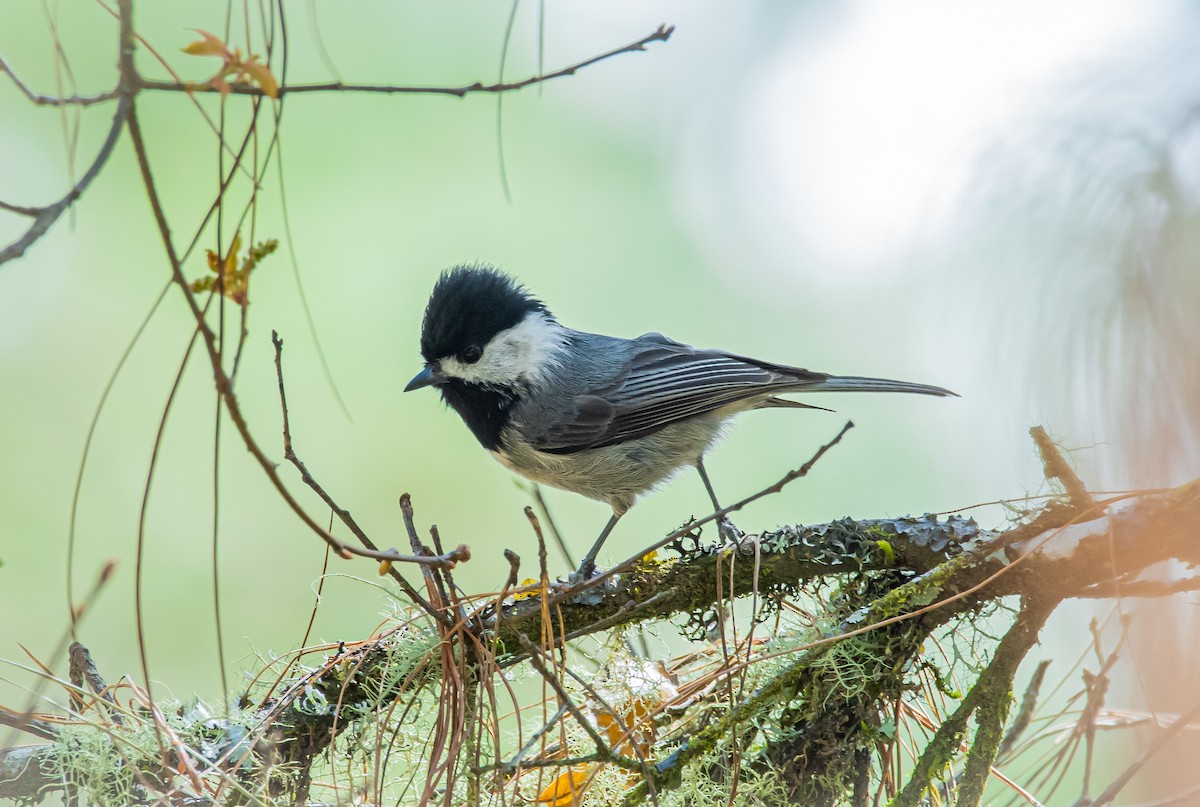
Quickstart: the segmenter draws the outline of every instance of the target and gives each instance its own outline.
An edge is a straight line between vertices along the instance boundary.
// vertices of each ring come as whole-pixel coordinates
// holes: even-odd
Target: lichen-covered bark
[[[782,769],[797,799],[830,804],[861,788],[865,744],[855,734],[879,721],[879,703],[898,695],[904,664],[931,630],[999,598],[1019,596],[1029,610],[1034,602],[1042,621],[1065,597],[1107,597],[1127,586],[1143,592],[1179,590],[1138,579],[1143,570],[1165,559],[1200,566],[1200,481],[1165,493],[1126,498],[1121,504],[1053,505],[1027,523],[1006,532],[986,532],[969,520],[922,518],[851,520],[771,531],[729,547],[705,548],[681,543],[676,561],[641,563],[603,586],[557,603],[553,635],[574,637],[617,626],[713,609],[717,598],[716,575],[722,574],[722,598],[783,593],[809,581],[839,577],[884,581],[819,644],[798,653],[785,670],[657,763],[656,788],[672,788],[683,765],[705,764],[706,754],[725,742],[733,726],[785,703],[788,737],[772,744],[763,763]],[[207,720],[208,742],[216,748],[239,748],[285,771],[326,751],[340,728],[375,718],[377,705],[395,700],[438,673],[428,659],[439,641],[435,634],[414,631],[382,641],[354,646],[267,703],[227,724],[224,739],[220,725]],[[976,799],[987,778],[980,774],[994,755],[1006,718],[1012,674],[1042,624],[1027,618],[1006,635],[991,666],[966,696],[961,728],[951,719],[926,750],[927,765],[913,776],[910,793],[921,793],[957,753],[969,714],[977,715],[976,750],[969,759],[966,798]],[[535,595],[476,613],[480,645],[498,647],[506,664],[522,660],[519,636],[541,637],[543,606]],[[0,752],[0,797],[29,800],[61,786],[48,763],[66,749],[54,743]],[[838,699],[804,697],[820,690],[824,664],[851,645],[870,663],[869,684]],[[256,727],[271,726],[269,741],[239,746]]]

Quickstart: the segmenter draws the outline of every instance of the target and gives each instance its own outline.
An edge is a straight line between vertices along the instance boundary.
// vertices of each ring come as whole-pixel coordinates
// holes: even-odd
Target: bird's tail
[[[828,376],[821,380],[817,380],[804,387],[803,392],[893,392],[958,397],[956,393],[941,387],[902,381],[876,378],[845,376]]]

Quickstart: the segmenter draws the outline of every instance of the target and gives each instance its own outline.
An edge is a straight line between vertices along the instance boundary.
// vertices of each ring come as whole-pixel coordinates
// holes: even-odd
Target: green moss
[[[94,803],[102,807],[122,807],[134,802],[134,764],[138,761],[149,762],[148,755],[139,746],[138,739],[154,741],[148,737],[140,738],[128,737],[121,752],[117,751],[113,737],[102,728],[84,725],[67,725],[62,727],[55,743],[55,752],[48,762],[57,777],[67,785],[68,791],[78,794],[85,803]]]

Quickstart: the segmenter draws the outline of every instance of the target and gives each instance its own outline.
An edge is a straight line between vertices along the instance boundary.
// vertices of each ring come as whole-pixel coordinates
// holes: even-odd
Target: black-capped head
[[[420,353],[428,365],[450,356],[470,361],[475,351],[482,351],[494,336],[519,324],[531,313],[542,313],[553,320],[543,303],[531,295],[516,281],[494,268],[481,265],[459,265],[443,272],[433,289],[424,316],[420,341]]]
[[[563,360],[569,332],[557,323],[544,304],[503,273],[487,266],[458,266],[444,272],[434,286],[424,317],[419,347],[426,367],[405,387],[406,391],[437,385],[445,401],[460,414],[484,446],[493,450],[500,445],[500,433],[507,421],[509,410],[528,389],[545,379],[548,371]]]

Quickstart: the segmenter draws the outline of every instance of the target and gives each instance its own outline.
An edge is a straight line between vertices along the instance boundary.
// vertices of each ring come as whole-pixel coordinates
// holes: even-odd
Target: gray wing
[[[736,402],[809,386],[818,387],[830,377],[821,373],[767,364],[719,351],[698,349],[649,333],[635,340],[626,370],[613,384],[573,398],[573,411],[566,412],[539,433],[527,436],[534,448],[550,453],[564,454],[617,443],[651,434],[673,423],[707,413]]]

